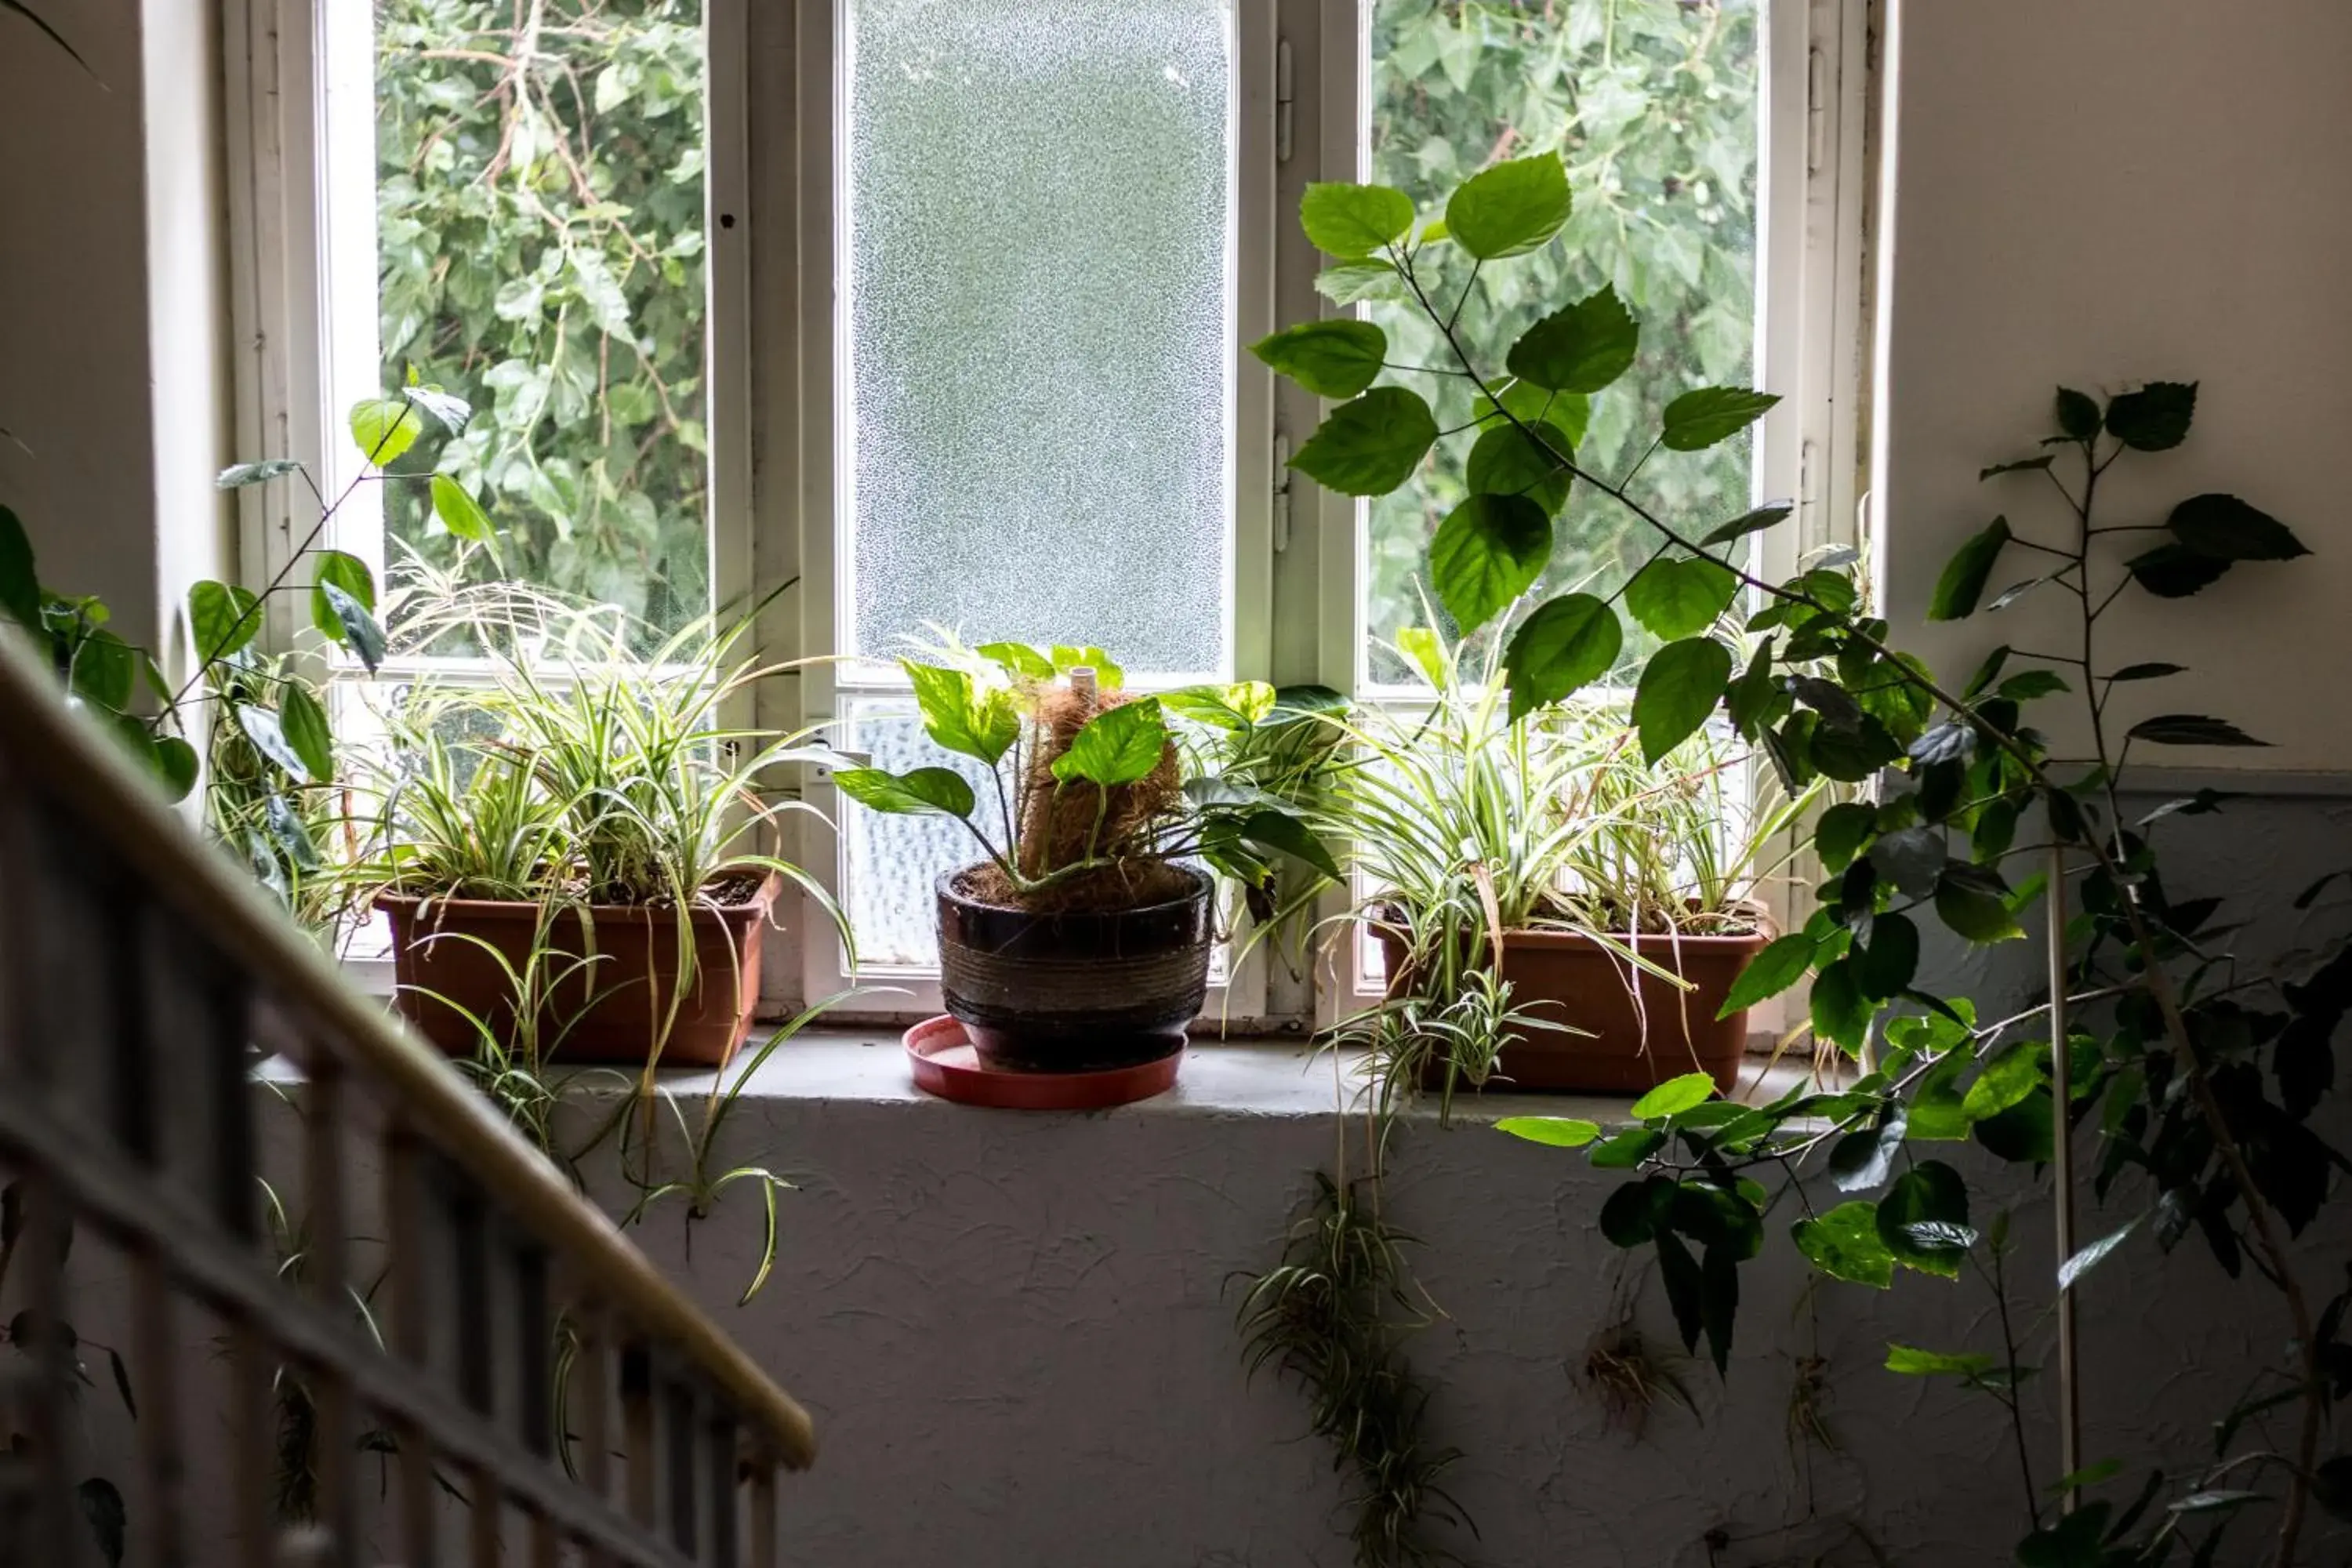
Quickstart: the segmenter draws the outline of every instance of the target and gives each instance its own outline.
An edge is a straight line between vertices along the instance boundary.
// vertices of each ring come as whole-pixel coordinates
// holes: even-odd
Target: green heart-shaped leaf
[[[1335,408],[1293,458],[1291,465],[1329,489],[1360,498],[1386,494],[1404,484],[1438,438],[1438,426],[1426,402],[1409,389],[1382,385]]]
[[[1698,730],[1723,695],[1733,668],[1733,656],[1725,646],[1707,637],[1695,637],[1669,644],[1650,658],[1638,681],[1632,712],[1646,762],[1653,765]]]
[[[1531,612],[1514,634],[1505,654],[1504,666],[1510,693],[1509,718],[1514,721],[1537,709],[1562,699],[1609,673],[1622,647],[1622,627],[1614,611],[1602,600],[1587,594],[1569,594],[1545,602]]]
[[[1475,630],[1526,591],[1540,574],[1550,555],[1553,539],[1551,520],[1535,501],[1520,496],[1473,494],[1445,517],[1430,543],[1431,585],[1464,633]]]
[[[1471,257],[1486,260],[1528,253],[1549,242],[1566,223],[1572,206],[1565,169],[1557,154],[1548,153],[1493,164],[1465,181],[1450,198],[1444,215],[1444,233]]]
[[[1712,626],[1736,595],[1739,582],[1733,571],[1707,558],[1695,557],[1678,560],[1660,555],[1646,564],[1627,585],[1625,598],[1629,613],[1655,637],[1668,640],[1692,637]]]

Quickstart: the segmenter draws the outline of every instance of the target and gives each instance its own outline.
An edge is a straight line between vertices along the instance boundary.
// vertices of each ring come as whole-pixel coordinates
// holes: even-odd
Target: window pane
[[[848,650],[888,657],[901,639],[936,623],[971,638],[1088,643],[1112,649],[1131,671],[1209,674],[1225,669],[1232,506],[1234,36],[1229,0],[850,0],[846,181],[845,637]]]
[[[1559,243],[1483,270],[1461,321],[1468,345],[1485,365],[1499,365],[1510,343],[1539,315],[1612,283],[1641,324],[1643,353],[1626,378],[1594,398],[1580,462],[1602,476],[1622,477],[1643,454],[1666,401],[1696,384],[1745,384],[1750,374],[1758,305],[1755,258],[1759,173],[1759,0],[1571,0],[1539,7],[1505,0],[1373,0],[1371,37],[1370,178],[1409,191],[1429,218],[1461,181],[1496,159],[1557,150],[1567,162],[1576,205]],[[1447,441],[1406,488],[1370,503],[1363,578],[1372,678],[1395,682],[1411,678],[1381,644],[1426,618],[1420,596],[1428,538],[1462,496],[1466,438]],[[1750,503],[1751,454],[1746,436],[1701,454],[1658,453],[1641,471],[1637,493],[1663,515],[1706,524],[1735,517]],[[1635,570],[1652,544],[1612,501],[1573,489],[1561,520],[1551,590],[1595,582],[1605,594]],[[1379,304],[1370,313],[1391,335],[1393,359],[1421,365],[1447,363],[1439,333],[1408,306]],[[1412,377],[1450,430],[1470,418],[1470,393],[1457,378]],[[1457,297],[1467,270],[1457,257],[1443,262],[1443,300]]]
[[[845,906],[856,937],[861,969],[869,974],[878,970],[934,968],[938,958],[934,887],[938,876],[980,859],[980,848],[962,824],[937,815],[902,816],[845,805],[839,815]],[[924,766],[948,766],[964,776],[986,805],[981,819],[985,823],[995,799],[985,765],[973,759],[943,752],[927,738],[909,701],[888,700],[849,704],[841,726],[843,747],[869,754],[872,765],[899,773]]]
[[[378,0],[376,35],[378,291],[383,382],[439,384],[472,403],[475,419],[441,464],[482,500],[499,526],[504,574],[623,607],[668,631],[709,608],[705,324],[703,39],[699,0]],[[397,567],[404,544],[438,567],[453,560],[457,544],[433,515],[425,486],[384,486],[388,559]]]

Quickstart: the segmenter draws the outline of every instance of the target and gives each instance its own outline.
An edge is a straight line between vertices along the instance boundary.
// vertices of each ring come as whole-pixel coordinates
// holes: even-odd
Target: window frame
[[[1763,11],[1757,266],[1759,294],[1754,384],[1782,395],[1757,426],[1751,500],[1793,499],[1795,527],[1768,532],[1757,563],[1760,575],[1792,576],[1801,556],[1828,545],[1861,543],[1859,479],[1865,459],[1860,392],[1867,337],[1864,299],[1870,0],[1756,0]],[[1369,0],[1323,0],[1318,157],[1325,173],[1299,178],[1364,180],[1368,167]],[[1342,561],[1321,571],[1320,679],[1356,693],[1366,647],[1360,580],[1369,507],[1363,501],[1316,489],[1318,535],[1349,542]],[[1353,951],[1320,963],[1311,1020],[1318,1030],[1381,1000],[1366,963]],[[1319,402],[1286,386],[1296,396],[1276,433],[1310,432],[1321,416]],[[1779,1034],[1787,998],[1774,998],[1751,1012],[1751,1036]],[[1788,930],[1794,911],[1786,886],[1765,890],[1772,918]],[[1307,273],[1307,315],[1336,317],[1355,313],[1314,296]],[[1347,906],[1347,891],[1335,889],[1322,912],[1335,915]],[[1321,259],[1300,239],[1307,267]],[[1415,699],[1399,691],[1389,699],[1409,707]],[[1332,49],[1337,37],[1348,37],[1352,48]]]
[[[725,718],[779,730],[833,720],[850,698],[887,695],[893,681],[845,680],[830,659],[836,632],[836,167],[844,104],[836,36],[843,0],[705,0],[707,359],[712,588],[717,604],[773,592],[754,637],[763,656],[797,663]],[[1355,689],[1361,655],[1358,503],[1289,475],[1279,460],[1319,424],[1324,405],[1257,363],[1243,347],[1282,323],[1337,313],[1312,289],[1321,259],[1291,217],[1309,180],[1364,177],[1370,0],[1232,0],[1237,37],[1233,676]],[[239,457],[294,457],[327,483],[341,462],[338,408],[379,389],[373,292],[329,289],[328,268],[373,232],[372,66],[352,35],[372,36],[372,13],[341,0],[224,0],[236,437]],[[1758,0],[1764,7],[1757,383],[1784,394],[1758,428],[1757,493],[1798,500],[1797,527],[1769,535],[1761,565],[1778,574],[1819,546],[1855,542],[1865,453],[1866,257],[1873,0]],[[1262,952],[1251,955],[1203,1015],[1239,1033],[1329,1022],[1370,999],[1339,962],[1297,976]],[[853,985],[825,921],[794,903],[762,986],[771,1010]],[[248,583],[274,575],[316,521],[299,486],[238,490],[238,567]],[[838,891],[842,850],[829,826],[793,813],[782,848]],[[362,506],[338,519],[329,542],[382,566],[382,514]],[[894,973],[902,994],[866,998],[867,1016],[937,1011],[936,980]],[[297,646],[299,594],[272,602],[263,637],[277,649]],[[796,791],[829,822],[840,806],[826,769],[812,769]]]
[[[232,373],[236,450],[243,458],[286,457],[300,461],[331,499],[363,467],[342,433],[340,410],[383,391],[373,289],[332,288],[330,276],[375,254],[373,5],[344,0],[223,0],[231,226],[231,327],[241,355]],[[706,221],[704,259],[709,485],[707,518],[713,603],[745,600],[755,576],[751,542],[751,344],[717,323],[749,316],[749,226]],[[748,0],[706,0],[705,207],[709,219],[746,205],[749,158],[742,42]],[[284,566],[317,520],[305,487],[283,484],[238,489],[239,572],[245,582],[266,581]],[[359,556],[381,580],[385,560],[383,512],[372,486],[359,486],[318,543]],[[268,606],[263,645],[281,652],[299,646],[301,595],[288,595]],[[469,660],[425,658],[386,659],[380,672],[395,677],[461,671]],[[331,651],[321,657],[339,673],[349,659]]]
[[[845,243],[837,185],[847,110],[839,34],[845,0],[808,0],[761,12],[755,27],[792,26],[792,48],[754,48],[766,68],[754,101],[796,103],[791,189],[761,186],[793,223],[796,294],[792,350],[762,363],[761,473],[798,472],[794,510],[787,522],[775,495],[761,498],[761,537],[788,529],[796,544],[798,655],[804,662],[791,708],[780,698],[761,718],[772,727],[839,721],[854,703],[884,700],[911,689],[897,670],[831,662],[840,642],[841,460],[845,447],[836,396],[845,356],[837,277]],[[1271,652],[1274,487],[1271,373],[1240,348],[1275,331],[1274,167],[1278,26],[1276,0],[1231,0],[1235,33],[1234,280],[1233,538],[1227,588],[1232,630],[1229,679],[1275,679]],[[935,973],[871,964],[852,974],[830,933],[802,921],[801,995],[827,996],[861,983],[893,988],[874,1000],[891,1016],[940,1010]],[[1239,1033],[1266,1025],[1265,955],[1253,952],[1213,987],[1202,1016]],[[799,862],[836,896],[843,894],[845,841],[803,822]],[[811,768],[804,797],[829,821],[843,808],[827,768]],[[761,328],[761,342],[773,344],[782,333]],[[774,310],[777,295],[761,289],[758,298]],[[1132,682],[1146,691],[1179,682]],[[797,408],[795,419],[776,416],[787,405]]]

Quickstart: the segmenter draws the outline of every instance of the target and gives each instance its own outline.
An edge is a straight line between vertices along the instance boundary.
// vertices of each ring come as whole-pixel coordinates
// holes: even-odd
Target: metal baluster
[[[240,976],[213,972],[208,964],[195,978],[206,1026],[200,1053],[210,1146],[201,1152],[207,1176],[206,1205],[230,1238],[247,1244],[257,1267],[266,1266],[259,1245],[247,1054],[247,992]],[[261,1326],[241,1307],[228,1306],[236,1520],[247,1552],[258,1561],[270,1550],[270,1501],[275,1436],[270,1406],[271,1352]]]
[[[469,1568],[499,1568],[501,1526],[504,1503],[503,1493],[488,1468],[477,1466],[469,1470],[470,1514],[469,1524]]]
[[[219,1222],[235,1239],[251,1242],[258,1240],[251,1098],[247,1043],[248,996],[243,980],[228,976],[205,976],[211,982],[203,994],[211,1026],[203,1057],[212,1111],[209,1128],[214,1142],[209,1152],[211,1205]]]
[[[21,1220],[16,1261],[25,1284],[25,1320],[37,1329],[31,1370],[22,1382],[31,1395],[28,1420],[35,1492],[35,1541],[62,1542],[69,1539],[71,1483],[64,1447],[67,1427],[62,1416],[70,1396],[72,1353],[62,1346],[60,1329],[68,1318],[63,1265],[69,1238],[63,1195],[52,1172],[37,1168],[27,1173],[16,1184]]]
[[[227,1326],[232,1485],[234,1529],[249,1561],[266,1561],[270,1549],[272,1471],[275,1448],[275,1431],[271,1410],[269,1348],[259,1328],[240,1310],[231,1308]]]
[[[707,1561],[719,1568],[734,1568],[738,1561],[739,1436],[734,1415],[720,1398],[710,1400],[712,1413],[706,1425],[704,1473],[707,1485],[707,1504],[710,1516],[710,1545]]]
[[[667,1496],[673,1540],[686,1558],[696,1560],[698,1552],[698,1516],[700,1500],[697,1446],[699,1434],[695,1387],[688,1379],[681,1377],[668,1380],[667,1389]]]
[[[559,1568],[561,1551],[561,1535],[554,1523],[545,1512],[534,1509],[530,1517],[530,1568]]]
[[[184,1468],[182,1465],[177,1363],[181,1352],[173,1333],[174,1316],[172,1285],[152,1245],[142,1239],[130,1243],[131,1342],[139,1408],[135,1432],[144,1495],[143,1518],[130,1538],[141,1562],[152,1568],[180,1568],[185,1561],[183,1510]]]
[[[341,1155],[344,1129],[342,1068],[326,1050],[306,1051],[307,1085],[302,1100],[307,1226],[305,1275],[313,1305],[331,1321],[349,1317],[347,1240],[348,1229]],[[355,1431],[349,1378],[331,1361],[318,1365],[310,1377],[318,1476],[315,1516],[324,1534],[322,1563],[348,1568],[356,1562],[356,1519],[353,1492]]]
[[[490,1300],[488,1217],[480,1197],[454,1172],[439,1185],[440,1206],[445,1210],[453,1239],[455,1270],[457,1392],[469,1408],[488,1416],[495,1408]]]
[[[427,1376],[430,1347],[426,1310],[425,1246],[419,1147],[413,1132],[396,1117],[387,1121],[383,1141],[389,1280],[393,1319],[392,1349],[413,1376]],[[420,1425],[404,1418],[392,1424],[398,1449],[402,1505],[402,1540],[409,1568],[432,1568],[438,1556],[433,1448]]]
[[[580,1413],[581,1473],[583,1485],[598,1504],[610,1507],[612,1363],[608,1353],[610,1312],[602,1303],[592,1299],[583,1302],[574,1314],[579,1343],[572,1368],[574,1403]],[[609,1558],[600,1548],[584,1547],[583,1568],[608,1568]]]
[[[174,1340],[173,1287],[154,1245],[142,1237],[126,1238],[131,1288],[131,1363],[139,1407],[135,1433],[143,1496],[141,1524],[129,1534],[134,1560],[149,1568],[181,1568],[185,1557],[178,1363],[181,1350]],[[159,1112],[168,1086],[161,1054],[153,1048],[165,1021],[156,1015],[154,909],[144,902],[134,904],[126,919],[132,959],[119,973],[128,994],[117,1016],[114,1134],[150,1181],[165,1181]]]
[[[778,1568],[776,1466],[763,1451],[757,1457],[750,1484],[750,1537],[749,1568]]]
[[[531,1454],[543,1459],[551,1458],[555,1452],[553,1364],[558,1351],[556,1321],[550,1306],[549,1258],[545,1248],[526,1241],[513,1247],[515,1290],[514,1316],[518,1330],[517,1369],[518,1420],[523,1443]]]
[[[653,1394],[653,1373],[650,1352],[644,1345],[632,1340],[623,1344],[620,1365],[620,1389],[627,1470],[627,1504],[630,1515],[639,1525],[650,1528],[656,1523],[656,1451],[655,1438],[656,1415]]]

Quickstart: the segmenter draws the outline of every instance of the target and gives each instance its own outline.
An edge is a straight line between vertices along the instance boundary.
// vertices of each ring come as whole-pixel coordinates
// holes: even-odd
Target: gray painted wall
[[[824,1458],[788,1494],[803,1560],[856,1568],[897,1564],[1344,1565],[1344,1492],[1292,1389],[1241,1377],[1230,1277],[1265,1267],[1291,1209],[1339,1150],[1329,1070],[1281,1052],[1196,1050],[1179,1100],[1084,1116],[973,1110],[915,1097],[894,1046],[831,1044],[773,1060],[730,1128],[723,1160],[761,1160],[793,1173],[776,1275],[749,1308],[732,1305],[760,1245],[757,1205],[734,1203],[685,1237],[673,1216],[639,1236],[818,1416]],[[1453,1544],[1480,1564],[1699,1565],[1710,1528],[1735,1539],[1721,1563],[1870,1563],[1855,1524],[1905,1568],[1954,1568],[2002,1560],[2023,1528],[2015,1467],[1997,1410],[1954,1389],[1882,1372],[1888,1340],[1947,1349],[1997,1347],[1987,1289],[1907,1276],[1885,1295],[1831,1283],[1809,1293],[1793,1253],[1777,1241],[1751,1270],[1730,1380],[1682,1357],[1645,1257],[1630,1266],[1596,1231],[1595,1214],[1616,1178],[1484,1125],[1530,1103],[1489,1100],[1446,1131],[1417,1116],[1396,1142],[1390,1188],[1395,1223],[1423,1238],[1415,1268],[1444,1315],[1414,1342],[1413,1361],[1434,1383],[1432,1438],[1465,1450],[1453,1486],[1483,1533]],[[2166,1260],[2143,1238],[2084,1286],[2090,1457],[2143,1464],[2195,1458],[2245,1373],[2284,1337],[2273,1296],[2228,1280],[2195,1242]],[[2179,822],[2173,887],[2241,889],[2271,952],[2297,926],[2283,907],[2318,865],[2352,862],[2345,802],[2304,796],[2245,802],[2223,816]],[[1639,1436],[1613,1426],[1580,1373],[1590,1342],[1626,1303],[1696,1408],[1658,1407]],[[1932,1149],[2021,1206],[2017,1311],[2038,1322],[2054,1268],[2038,1183],[1957,1144]],[[1951,973],[1990,1005],[2031,995],[2040,948],[2021,942]],[[1826,1358],[1824,1417],[1839,1452],[1799,1451],[1787,1434],[1800,1357]],[[2326,1289],[2352,1235],[2352,1215],[2336,1215],[2306,1249],[2310,1277]],[[2042,1383],[2030,1398],[2038,1483],[2059,1473]],[[2085,1240],[2136,1213],[2121,1192],[2110,1213],[2084,1205]],[[1610,1107],[1542,1105],[1606,1117]]]

